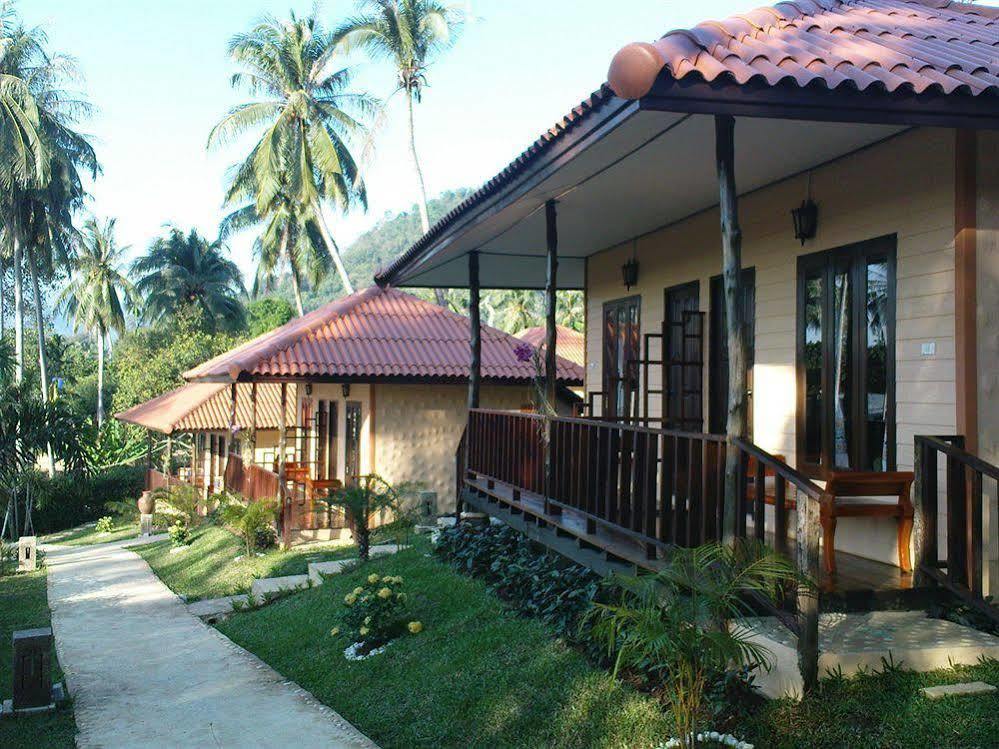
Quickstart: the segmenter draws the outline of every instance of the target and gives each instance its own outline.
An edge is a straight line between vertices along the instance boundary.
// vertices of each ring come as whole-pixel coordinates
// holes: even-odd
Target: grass
[[[33,572],[0,576],[0,699],[9,699],[11,695],[13,661],[11,641],[13,630],[47,626],[51,623],[47,597],[45,569]],[[75,746],[76,727],[71,704],[67,704],[54,712],[35,716],[0,720],[0,747],[7,749],[59,749]],[[53,681],[62,680],[62,674],[53,651]]]
[[[593,667],[537,621],[516,616],[488,591],[483,583],[459,574],[427,555],[426,545],[422,543],[391,557],[377,558],[359,570],[328,579],[325,585],[300,593],[255,611],[237,614],[217,626],[223,633],[314,694],[383,747],[652,747],[670,735],[668,719],[655,701],[611,680],[606,672]],[[341,654],[349,641],[329,634],[343,608],[342,597],[369,573],[401,575],[412,602],[412,616],[426,624],[423,633],[393,641],[384,654],[362,662],[347,662]]]
[[[265,552],[262,556],[246,557],[243,541],[226,529],[213,525],[205,525],[192,532],[193,541],[183,552],[171,553],[171,541],[163,541],[132,548],[143,557],[161,580],[173,591],[191,601],[249,592],[253,580],[257,579],[307,573],[307,563],[354,557],[358,551],[354,545],[314,544],[285,551],[276,549]]]
[[[51,544],[55,543],[71,546],[82,546],[123,540],[138,537],[140,533],[138,519],[115,519],[112,531],[107,533],[97,533],[94,521],[71,529],[43,536],[40,542]]]
[[[999,694],[947,698],[936,701],[927,700],[919,691],[924,686],[981,680],[994,685],[999,684],[999,661],[988,661],[975,666],[963,666],[926,673],[918,673],[900,668],[890,668],[848,679],[834,678],[823,681],[818,692],[800,703],[784,700],[767,703],[755,716],[744,723],[742,734],[761,747],[807,747],[818,749],[861,746],[894,749],[994,747],[999,745]]]

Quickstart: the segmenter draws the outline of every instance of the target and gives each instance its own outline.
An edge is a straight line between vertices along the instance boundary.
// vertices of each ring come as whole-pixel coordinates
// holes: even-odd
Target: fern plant
[[[395,510],[399,504],[398,492],[387,482],[375,473],[358,477],[356,482],[334,492],[327,501],[330,505],[343,508],[346,512],[350,529],[358,545],[359,558],[363,561],[369,560],[370,546],[370,525],[373,514],[387,510]]]
[[[698,721],[703,716],[705,691],[712,676],[731,668],[759,665],[768,667],[769,652],[751,637],[752,631],[746,626],[732,622],[753,613],[749,600],[750,595],[774,600],[783,586],[799,578],[790,561],[754,543],[738,542],[733,545],[709,544],[695,548],[675,550],[665,567],[655,574],[636,577],[617,576],[610,584],[619,590],[615,601],[594,604],[584,620],[591,636],[614,660],[615,675],[624,667],[660,681],[671,710],[678,737],[684,746],[693,746]]]

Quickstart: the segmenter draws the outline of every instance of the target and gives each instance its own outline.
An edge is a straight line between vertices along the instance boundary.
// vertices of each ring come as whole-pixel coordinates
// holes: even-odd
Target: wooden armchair
[[[915,475],[911,472],[832,471],[828,476],[820,505],[820,519],[823,535],[823,553],[825,569],[830,574],[835,574],[836,570],[834,539],[838,517],[889,517],[897,519],[899,567],[905,572],[911,572],[910,549],[914,512],[911,500],[911,488]]]

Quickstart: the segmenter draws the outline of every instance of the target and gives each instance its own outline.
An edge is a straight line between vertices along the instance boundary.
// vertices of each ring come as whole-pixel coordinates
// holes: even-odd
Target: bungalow
[[[554,528],[617,561],[654,569],[672,545],[750,534],[796,556],[802,570],[821,583],[820,602],[803,594],[782,619],[796,634],[806,686],[818,677],[819,607],[910,605],[943,586],[989,617],[997,613],[983,598],[997,589],[996,485],[999,450],[999,9],[945,0],[798,0],[668,33],[656,42],[627,45],[614,56],[604,84],[375,277],[379,285],[470,287],[547,289],[547,340],[554,341],[554,290],[581,289],[585,295],[587,419],[551,418],[549,443],[539,439],[510,456],[503,443],[534,415],[470,412],[463,499],[515,524],[533,516],[532,534]],[[541,477],[521,466],[524,457],[542,455],[550,470]]]
[[[465,317],[400,291],[374,286],[330,303],[184,373],[192,384],[241,392],[253,386],[277,390],[278,413],[283,402],[298,435],[293,458],[255,470],[255,479],[248,478],[245,460],[229,454],[226,485],[253,496],[255,483],[273,494],[273,487],[293,487],[286,497],[282,522],[286,542],[341,536],[343,521],[316,504],[324,492],[359,476],[376,472],[392,484],[412,483],[436,495],[434,512],[453,510],[456,484],[455,457],[466,421],[470,325]],[[482,403],[496,409],[533,410],[536,402],[536,368],[530,357],[523,356],[521,341],[497,329],[482,325],[478,337],[481,361]],[[567,414],[578,399],[568,389],[582,384],[582,368],[558,358],[556,404]],[[278,427],[277,454],[289,455],[287,428]]]

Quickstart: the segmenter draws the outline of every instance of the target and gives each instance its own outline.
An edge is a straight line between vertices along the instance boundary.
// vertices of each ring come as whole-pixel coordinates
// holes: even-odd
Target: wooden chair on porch
[[[823,557],[826,572],[834,575],[836,571],[835,548],[834,540],[838,517],[888,517],[896,519],[898,526],[898,550],[899,566],[903,572],[911,572],[910,550],[914,511],[911,499],[911,487],[915,477],[912,472],[834,471],[829,474],[825,484],[820,510],[820,519],[823,535]]]

